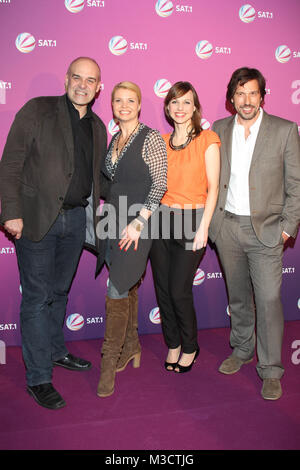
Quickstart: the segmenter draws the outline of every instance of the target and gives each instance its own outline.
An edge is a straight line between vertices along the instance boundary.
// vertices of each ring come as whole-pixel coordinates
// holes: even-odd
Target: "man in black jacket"
[[[65,79],[66,94],[62,96],[41,97],[35,98],[26,103],[17,114],[10,130],[0,164],[1,221],[6,231],[14,237],[22,286],[21,321],[22,347],[27,379],[27,390],[40,405],[53,409],[64,407],[66,403],[52,385],[52,370],[54,365],[74,370],[88,370],[92,363],[71,355],[66,348],[62,329],[69,290],[85,242],[97,249],[97,239],[95,235],[96,211],[100,197],[99,177],[101,159],[106,153],[106,130],[104,124],[91,109],[91,103],[100,90],[100,68],[94,60],[86,57],[79,57],[70,64]]]

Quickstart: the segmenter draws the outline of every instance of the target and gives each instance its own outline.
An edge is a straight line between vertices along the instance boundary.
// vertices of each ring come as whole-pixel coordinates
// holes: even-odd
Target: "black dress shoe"
[[[54,366],[60,366],[70,370],[80,371],[89,370],[92,366],[91,362],[85,360],[74,356],[72,354],[68,353],[65,357],[59,360],[53,361]]]
[[[38,404],[49,409],[58,409],[64,407],[66,404],[64,400],[57,391],[53,387],[52,383],[47,383],[34,386],[27,386],[27,390],[29,394],[33,397]]]

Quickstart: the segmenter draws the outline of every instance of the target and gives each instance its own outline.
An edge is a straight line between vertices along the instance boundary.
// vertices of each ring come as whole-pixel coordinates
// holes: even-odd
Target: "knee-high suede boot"
[[[106,324],[104,340],[101,353],[101,370],[100,379],[97,390],[97,395],[101,397],[106,397],[111,395],[114,391],[115,378],[116,368],[124,342],[129,316],[129,298],[117,299],[112,299],[106,296]]]
[[[140,366],[141,348],[139,340],[138,331],[138,286],[134,286],[129,292],[129,316],[125,339],[123,348],[120,355],[117,365],[116,371],[119,372],[124,370],[129,362],[133,359],[133,367],[137,368]]]

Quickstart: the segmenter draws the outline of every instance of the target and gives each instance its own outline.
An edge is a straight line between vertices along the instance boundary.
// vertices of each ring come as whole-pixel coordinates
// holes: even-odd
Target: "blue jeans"
[[[69,289],[77,267],[85,238],[85,211],[83,207],[79,207],[66,211],[61,211],[52,227],[40,242],[33,242],[23,236],[15,242],[20,274],[20,278],[22,289],[22,298],[20,314],[23,358],[25,363],[27,383],[30,386],[52,382],[52,361],[62,359],[68,352],[65,346],[63,331],[63,326]]]

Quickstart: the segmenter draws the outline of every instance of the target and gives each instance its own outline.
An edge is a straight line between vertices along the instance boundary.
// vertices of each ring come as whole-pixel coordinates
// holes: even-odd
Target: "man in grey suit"
[[[52,366],[59,366],[72,370],[88,370],[91,366],[90,362],[74,356],[67,351],[62,330],[69,290],[80,256],[85,241],[97,251],[97,239],[95,235],[96,211],[100,197],[99,177],[101,158],[106,154],[106,129],[99,117],[91,111],[91,105],[100,88],[100,68],[94,60],[86,57],[79,57],[70,64],[65,79],[66,94],[62,96],[51,96],[34,98],[25,104],[17,114],[10,130],[0,164],[1,222],[6,230],[15,240],[22,290],[22,300],[20,312],[23,356],[26,368],[27,390],[39,405],[52,409],[57,409],[65,406],[65,401],[52,385]]]
[[[210,239],[215,242],[226,279],[231,317],[231,327],[230,342],[233,352],[220,366],[219,371],[225,374],[235,374],[242,365],[252,361],[255,351],[255,322],[257,341],[257,371],[263,381],[262,394],[264,399],[275,400],[281,397],[282,391],[280,380],[284,372],[281,360],[281,354],[284,320],[280,293],[282,277],[282,265],[283,247],[288,237],[296,237],[300,216],[300,148],[297,124],[266,113],[262,108],[265,94],[265,79],[258,70],[244,67],[234,71],[227,88],[227,99],[236,111],[236,115],[214,122],[213,129],[221,138],[221,168],[219,197],[210,227]]]

